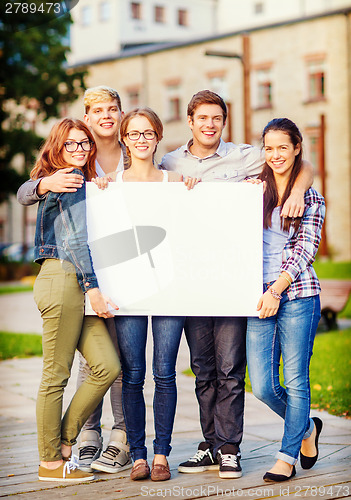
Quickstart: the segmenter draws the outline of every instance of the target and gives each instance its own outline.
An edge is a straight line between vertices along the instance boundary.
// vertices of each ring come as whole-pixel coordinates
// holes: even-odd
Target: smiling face
[[[188,122],[193,134],[193,143],[195,147],[200,147],[212,150],[216,150],[219,144],[223,129],[225,125],[222,108],[216,104],[201,104],[196,108],[192,117],[188,116]]]
[[[65,164],[64,167],[73,166],[82,170],[88,160],[91,151],[84,151],[81,145],[79,145],[77,151],[73,152],[67,152],[65,146],[63,146],[62,153],[62,157]],[[78,129],[72,128],[69,132],[65,143],[70,142],[74,142],[89,141],[89,139],[84,131]]]
[[[134,157],[136,159],[143,160],[152,159],[157,145],[158,141],[156,134],[153,139],[145,139],[144,135],[140,135],[139,139],[135,140],[129,139],[128,134],[134,132],[144,133],[148,131],[155,131],[152,125],[148,119],[144,116],[140,115],[137,115],[129,121],[126,131],[126,135],[122,138],[124,143],[129,149],[132,161]]]
[[[264,137],[264,142],[265,158],[268,165],[273,171],[275,177],[277,176],[281,176],[288,179],[294,165],[296,156],[299,154],[301,148],[300,143],[294,146],[288,134],[279,130],[270,130]]]
[[[117,135],[119,131],[121,119],[123,114],[119,109],[116,98],[103,102],[99,102],[91,105],[88,112],[84,116],[85,123],[90,127],[94,135],[100,137],[112,137]]]

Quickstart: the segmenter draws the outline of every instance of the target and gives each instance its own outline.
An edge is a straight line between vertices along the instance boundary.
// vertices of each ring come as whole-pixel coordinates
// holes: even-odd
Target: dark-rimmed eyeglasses
[[[82,150],[86,152],[90,151],[92,148],[94,143],[92,141],[88,140],[78,142],[76,141],[66,141],[64,144],[66,151],[71,153],[72,152],[76,152],[78,149],[80,145],[82,149]]]
[[[129,139],[133,141],[135,141],[139,140],[142,135],[146,140],[151,140],[155,138],[156,136],[156,132],[153,130],[147,130],[143,132],[135,131],[128,132],[127,134],[126,134]]]

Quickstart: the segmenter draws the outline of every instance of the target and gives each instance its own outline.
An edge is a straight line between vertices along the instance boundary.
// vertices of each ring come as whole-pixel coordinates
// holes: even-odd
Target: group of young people
[[[103,86],[87,89],[84,98],[85,110],[84,121],[65,118],[54,126],[40,153],[30,179],[18,190],[18,199],[23,205],[39,202],[34,259],[41,264],[34,295],[43,319],[43,373],[37,401],[37,416],[40,463],[39,480],[88,481],[93,479],[93,469],[112,473],[131,467],[131,479],[168,480],[171,476],[168,462],[177,397],[175,364],[183,328],[188,343],[203,437],[194,456],[179,465],[179,473],[196,473],[217,469],[221,478],[241,478],[240,445],[242,441],[246,358],[254,394],[284,419],[284,433],[276,464],[263,476],[266,481],[285,481],[294,476],[298,456],[303,468],[312,468],[318,457],[318,440],[323,424],[318,417],[310,418],[309,364],[320,311],[320,286],[312,266],[318,248],[325,211],[324,199],[312,188],[312,165],[302,160],[302,135],[290,119],[278,118],[268,123],[262,134],[263,148],[223,142],[222,134],[227,118],[227,109],[222,97],[208,90],[199,91],[189,102],[187,115],[192,137],[187,144],[164,156],[159,166],[155,160],[155,152],[163,134],[162,122],[151,108],[136,108],[124,116],[118,92]],[[108,182],[182,182],[191,190],[199,180],[237,182],[256,176],[264,183],[263,294],[257,305],[258,317],[152,317],[155,438],[153,444],[154,456],[150,473],[145,442],[145,405],[143,393],[146,365],[145,354],[148,317],[114,315],[110,311],[119,307],[100,292],[88,246],[85,213],[85,182],[92,180],[105,189]],[[76,348],[80,353],[80,375],[77,390],[62,419],[62,399]],[[110,386],[114,425],[107,448],[102,450],[101,425],[102,398]],[[84,293],[88,295],[96,316],[84,316]],[[78,464],[70,455],[81,429]],[[279,383],[279,365],[282,357],[285,388]]]

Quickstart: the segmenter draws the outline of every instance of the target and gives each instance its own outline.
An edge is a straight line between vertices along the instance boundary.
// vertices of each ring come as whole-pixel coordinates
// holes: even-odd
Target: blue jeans
[[[147,458],[147,449],[145,445],[145,439],[146,411],[143,390],[146,368],[146,347],[148,320],[147,316],[115,316],[115,322],[123,372],[122,398],[124,415],[131,455],[134,460]],[[155,437],[153,444],[155,454],[162,454],[168,456],[171,450],[170,445],[176,408],[177,397],[176,378],[176,361],[182,332],[184,324],[184,317],[152,317],[153,351],[153,375],[155,383],[155,388],[153,405],[154,413]]]
[[[252,385],[254,395],[266,404],[277,414],[285,420],[284,427],[284,433],[280,450],[275,457],[292,465],[296,463],[302,440],[310,436],[314,427],[314,421],[309,417],[310,411],[310,398],[309,365],[316,331],[320,317],[320,304],[319,295],[299,299],[289,300],[284,292],[278,312],[275,316],[262,319],[254,317],[248,318],[247,339],[247,358],[249,374]],[[283,371],[285,388],[280,385],[279,378],[279,366],[281,355],[283,362]]]
[[[199,403],[201,428],[205,440],[210,446],[214,454],[225,444],[231,444],[237,453],[243,436],[243,424],[246,362],[246,317],[187,317],[185,324],[185,333],[190,350],[191,362],[191,367],[196,377],[195,391]]]

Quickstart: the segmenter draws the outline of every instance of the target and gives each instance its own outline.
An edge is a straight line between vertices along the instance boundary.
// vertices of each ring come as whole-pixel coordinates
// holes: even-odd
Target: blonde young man
[[[243,433],[244,396],[245,390],[246,348],[245,342],[246,328],[246,317],[187,317],[185,323],[185,333],[190,350],[191,366],[196,378],[195,389],[200,411],[200,420],[204,441],[199,444],[196,454],[188,460],[179,465],[178,470],[183,473],[194,473],[217,469],[221,478],[239,478],[242,474],[240,463],[240,445]],[[162,168],[187,176],[199,178],[203,181],[214,181],[237,182],[260,173],[264,162],[264,157],[260,149],[249,145],[225,143],[221,137],[226,123],[227,109],[224,101],[220,96],[208,90],[202,90],[193,96],[188,105],[188,124],[192,132],[192,137],[189,142],[176,150],[165,155],[161,162]],[[305,163],[301,172],[282,211],[282,216],[296,217],[304,212],[304,193],[312,183],[312,166]]]
[[[102,408],[102,402],[89,418],[82,429],[79,446],[79,468],[87,472],[97,470],[112,473],[132,467],[126,435],[122,408],[121,387],[121,376],[119,376],[110,388],[111,404],[114,419],[114,423],[108,445],[102,454],[101,418]],[[84,95],[84,101],[85,111],[84,120],[91,130],[97,147],[96,172],[99,177],[124,169],[125,150],[118,139],[121,119],[123,114],[119,95],[114,89],[104,86],[99,86],[87,89]],[[73,167],[60,170],[51,175],[34,181],[29,180],[20,187],[17,194],[18,201],[24,205],[31,205],[43,198],[49,191],[58,192],[74,192],[82,186],[82,177],[71,173]],[[78,387],[90,373],[90,369],[83,357],[79,354],[80,362],[78,380]],[[114,322],[107,319],[107,327],[114,343],[118,351],[116,334],[114,327]]]

